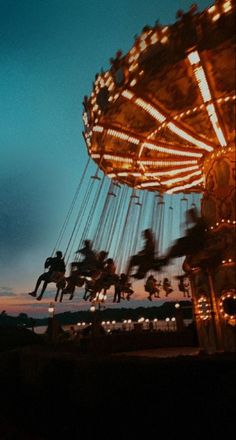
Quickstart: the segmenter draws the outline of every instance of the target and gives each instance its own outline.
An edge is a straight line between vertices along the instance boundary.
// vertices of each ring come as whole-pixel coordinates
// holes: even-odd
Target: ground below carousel
[[[0,361],[1,408],[0,415],[0,439],[5,440],[45,440],[59,437],[63,439],[92,439],[95,435],[105,439],[113,437],[122,439],[142,437],[142,429],[145,436],[164,437],[168,439],[189,438],[203,436],[212,439],[224,433],[224,436],[233,435],[235,428],[236,359],[233,353],[221,353],[209,355],[200,352],[197,346],[154,347],[130,352],[110,353],[98,349],[99,337],[86,349],[75,341],[69,340],[57,343],[25,330],[14,330],[0,329],[0,344],[4,340],[6,344],[1,344]]]

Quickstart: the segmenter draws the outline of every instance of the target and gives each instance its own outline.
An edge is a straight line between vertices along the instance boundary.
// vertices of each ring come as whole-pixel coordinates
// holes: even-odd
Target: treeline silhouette
[[[154,319],[156,318],[161,320],[166,318],[175,316],[176,311],[175,306],[176,302],[166,302],[159,306],[131,308],[108,309],[100,310],[99,315],[101,321],[113,320],[120,322],[126,319],[131,319],[135,321],[142,317],[146,319]],[[15,317],[9,315],[5,312],[0,313],[0,326],[15,326],[34,327],[48,324],[48,317],[42,318],[34,318],[30,317],[25,313],[21,313]],[[62,325],[76,324],[78,322],[90,322],[92,318],[92,313],[89,311],[82,311],[72,312],[68,311],[62,313],[56,314],[57,321]],[[180,306],[183,314],[183,319],[192,319],[193,316],[192,311],[192,305],[191,301],[179,301]]]

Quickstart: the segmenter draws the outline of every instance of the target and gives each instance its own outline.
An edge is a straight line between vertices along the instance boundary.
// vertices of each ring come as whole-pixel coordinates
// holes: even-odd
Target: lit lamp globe
[[[96,309],[94,305],[93,304],[90,308],[90,312],[95,312]]]
[[[52,303],[50,303],[50,305],[48,309],[49,315],[51,318],[52,316],[53,318],[55,309]]]
[[[166,321],[168,332],[169,330],[170,326],[169,328],[170,322],[170,318],[168,317],[164,320]]]

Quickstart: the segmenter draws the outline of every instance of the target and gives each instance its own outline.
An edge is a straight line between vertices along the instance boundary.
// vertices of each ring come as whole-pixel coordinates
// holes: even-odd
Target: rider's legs
[[[48,273],[44,273],[40,275],[36,283],[35,288],[32,292],[28,293],[32,296],[36,297],[37,292],[40,285],[42,281],[44,281],[48,279]]]

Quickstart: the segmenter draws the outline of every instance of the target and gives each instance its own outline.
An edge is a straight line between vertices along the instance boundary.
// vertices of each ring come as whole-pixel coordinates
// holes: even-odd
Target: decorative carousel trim
[[[230,298],[236,301],[236,290],[234,289],[229,289],[224,291],[219,299],[219,310],[222,318],[226,321],[231,325],[236,325],[236,313],[232,315],[229,315],[231,314],[225,312],[224,307],[224,301]]]
[[[201,320],[205,321],[210,319],[211,317],[211,308],[209,300],[205,295],[201,295],[197,300],[197,312]]]

